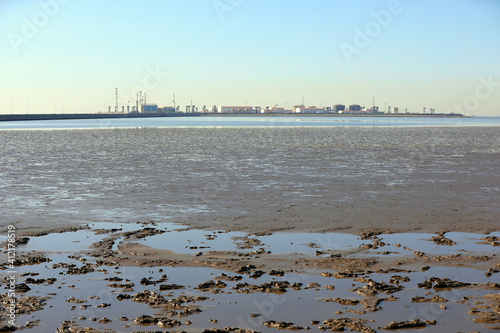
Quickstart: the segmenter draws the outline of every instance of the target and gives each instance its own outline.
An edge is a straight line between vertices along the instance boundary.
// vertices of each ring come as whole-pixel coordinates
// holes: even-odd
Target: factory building
[[[141,105],[141,113],[157,113],[158,111],[158,105],[156,104],[143,104],[145,105]]]
[[[270,109],[270,113],[274,113],[281,114],[285,113],[285,108],[281,107],[272,107],[274,108]]]
[[[173,113],[175,112],[175,108],[171,106],[165,106],[167,107],[158,108],[158,112],[163,113]]]
[[[295,109],[295,113],[314,114],[324,113],[327,111],[323,108],[311,107],[296,107]]]
[[[219,106],[218,112],[221,113],[253,113],[255,112],[252,106]]]
[[[344,111],[345,111],[345,105],[339,104],[337,104],[333,106],[333,113],[340,113]]]
[[[349,106],[349,111],[354,112],[358,112],[362,110],[361,106],[356,104],[353,104]]]

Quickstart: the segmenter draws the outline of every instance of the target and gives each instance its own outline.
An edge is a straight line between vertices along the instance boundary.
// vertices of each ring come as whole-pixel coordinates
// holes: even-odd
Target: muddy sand
[[[100,332],[179,331],[200,332],[206,329],[222,332],[294,330],[381,332],[410,328],[427,332],[481,331],[500,328],[499,242],[500,190],[500,135],[496,128],[243,128],[235,129],[141,129],[58,131],[2,131],[1,224],[6,237],[8,224],[16,226],[16,258],[17,328],[39,332]],[[2,286],[9,287],[7,251],[3,251]],[[1,295],[2,325],[7,325],[7,306],[11,300],[6,293]]]

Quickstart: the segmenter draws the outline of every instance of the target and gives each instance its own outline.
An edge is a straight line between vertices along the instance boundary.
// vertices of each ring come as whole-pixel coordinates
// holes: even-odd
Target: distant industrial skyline
[[[292,107],[301,104],[319,106],[359,104],[369,108],[375,104],[384,111],[389,106],[421,113],[424,107],[444,113],[452,112],[483,116],[500,116],[500,2],[495,0],[446,0],[435,2],[428,0],[347,1],[305,0],[270,1],[260,0],[190,0],[150,1],[146,4],[132,0],[87,1],[61,0],[41,0],[36,2],[4,1],[0,3],[0,52],[2,59],[0,114],[19,113],[107,112],[115,103],[114,89],[119,88],[119,104],[134,105],[138,91],[147,92],[147,100],[162,106],[172,105],[173,93],[182,110],[192,102],[199,107],[224,104]]]

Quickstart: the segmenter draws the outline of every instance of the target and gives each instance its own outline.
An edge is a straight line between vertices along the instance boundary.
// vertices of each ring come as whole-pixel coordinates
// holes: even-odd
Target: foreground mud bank
[[[480,331],[500,328],[500,286],[498,282],[500,233],[480,234],[448,233],[424,234],[384,234],[374,231],[357,235],[339,234],[298,234],[265,232],[246,234],[225,230],[211,231],[192,229],[169,223],[146,222],[130,224],[96,223],[78,231],[21,238],[18,243],[19,255],[15,262],[17,305],[16,329],[37,332],[135,332],[157,331],[274,332],[278,329],[288,330],[381,332],[412,328],[428,332]],[[0,295],[3,331],[10,330],[7,307],[11,299],[6,292]],[[8,288],[8,262],[3,262],[2,283]]]

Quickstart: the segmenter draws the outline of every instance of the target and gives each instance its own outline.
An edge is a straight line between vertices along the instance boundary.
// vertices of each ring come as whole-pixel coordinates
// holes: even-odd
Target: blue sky
[[[440,112],[460,111],[481,116],[500,116],[500,0],[390,0],[386,1],[324,0],[158,0],[140,1],[118,0],[52,0],[30,1],[5,0],[0,2],[0,28],[1,84],[0,113],[30,113],[81,112],[107,111],[107,107],[114,104],[114,90],[118,87],[121,104],[133,103],[137,89],[147,91],[147,101],[171,106],[172,94],[176,93],[176,103],[184,108],[192,100],[194,105],[229,105],[290,106],[301,103],[303,96],[307,105],[328,106],[339,103],[371,106],[373,96],[378,107],[393,106],[419,113],[424,106]]]

